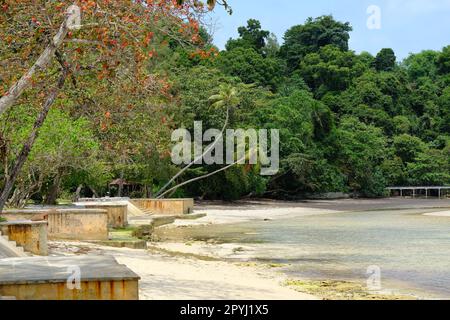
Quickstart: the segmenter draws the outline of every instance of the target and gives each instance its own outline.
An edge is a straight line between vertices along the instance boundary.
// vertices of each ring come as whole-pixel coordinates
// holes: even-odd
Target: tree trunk
[[[8,201],[8,205],[13,207],[16,208],[22,208],[24,203],[26,203],[27,195],[29,194],[25,191],[27,190],[22,190],[18,188],[16,188]]]
[[[90,186],[89,187],[92,192],[94,196],[94,198],[99,198],[99,196],[96,190]]]
[[[0,157],[2,162],[2,166],[4,171],[4,179],[6,182],[8,175],[8,142],[3,136],[1,132],[0,135]]]
[[[195,178],[192,179],[179,184],[163,193],[156,198],[159,199],[163,199],[166,195],[171,194],[172,194],[178,189],[183,186],[190,184],[194,182],[202,180],[215,175],[219,173],[227,170],[232,167],[236,165],[241,161],[245,159],[248,156],[244,156],[244,157],[229,165],[211,173]]]
[[[228,124],[230,116],[230,111],[228,107],[226,113],[226,118],[221,133],[221,138],[216,139],[204,152],[200,157],[196,159],[186,166],[179,172],[165,185],[160,189],[156,195],[157,198],[160,198],[163,193],[174,181],[191,167],[199,160],[201,159],[216,146],[218,142],[222,139],[223,139],[224,133]],[[167,194],[167,191],[166,193],[163,194]]]
[[[147,198],[151,198],[153,197],[152,190],[152,185],[145,185],[144,189],[145,197]]]
[[[61,176],[62,174],[58,172],[58,173],[55,178],[53,184],[50,188],[47,194],[45,199],[44,204],[49,205],[54,205],[56,204],[59,192],[61,180]]]
[[[80,198],[80,196],[83,186],[81,183],[77,188],[73,199],[73,202],[78,202]]]
[[[69,29],[68,24],[69,18],[70,18],[68,14],[65,19],[61,25],[59,30],[31,68],[9,89],[7,93],[0,98],[0,115],[7,111],[18,100],[22,94],[32,83],[32,79],[37,72],[41,70],[45,70],[48,66],[51,61],[54,57],[57,50],[61,45],[66,37]]]
[[[118,192],[118,196],[119,198],[122,197],[124,181],[123,182],[124,173],[123,168],[120,175],[119,187]]]
[[[57,97],[59,92],[63,87],[66,79],[68,75],[68,70],[63,67],[62,74],[59,80],[56,88],[49,94],[39,115],[28,138],[14,164],[11,170],[0,197],[0,211],[1,213],[10,195],[17,178],[30,153],[31,150],[39,134],[39,131],[43,124],[48,114],[50,108],[53,104]]]

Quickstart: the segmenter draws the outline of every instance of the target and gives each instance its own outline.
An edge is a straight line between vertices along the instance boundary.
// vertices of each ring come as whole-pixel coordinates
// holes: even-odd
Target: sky
[[[253,18],[260,20],[263,30],[268,30],[276,34],[280,43],[282,44],[285,31],[294,25],[303,24],[308,17],[316,17],[327,14],[332,14],[338,21],[350,22],[353,28],[349,45],[351,49],[357,52],[367,51],[375,55],[383,48],[393,48],[399,60],[404,59],[410,53],[416,53],[426,49],[440,50],[445,46],[450,45],[450,0],[308,0],[228,0],[234,12],[230,17],[220,5],[215,9],[211,17],[211,22],[213,26],[214,42],[219,48],[223,49],[228,39],[238,37],[237,28],[246,24],[247,20]],[[377,6],[380,10],[380,29],[368,29],[367,22],[372,15],[367,13],[368,8],[373,5]]]

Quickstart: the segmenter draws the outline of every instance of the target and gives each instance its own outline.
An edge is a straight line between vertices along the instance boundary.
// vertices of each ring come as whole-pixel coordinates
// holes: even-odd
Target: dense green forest
[[[158,49],[159,53],[148,68],[148,73],[163,80],[161,93],[143,96],[120,96],[120,88],[105,89],[101,104],[90,97],[94,92],[82,93],[78,90],[59,98],[56,107],[51,109],[49,116],[16,185],[12,205],[19,205],[28,199],[52,203],[57,198],[71,199],[77,191],[86,196],[108,194],[110,181],[121,178],[134,185],[127,190],[129,196],[146,197],[154,195],[179,169],[170,162],[171,130],[184,127],[192,130],[194,121],[201,120],[207,128],[222,128],[225,120],[225,111],[214,108],[208,99],[227,86],[236,88],[237,100],[231,111],[228,128],[255,128],[280,129],[280,147],[281,167],[278,175],[271,177],[260,176],[257,166],[236,166],[207,179],[189,185],[177,191],[173,196],[190,196],[212,199],[231,200],[249,196],[294,199],[312,194],[343,192],[365,197],[383,196],[388,185],[450,185],[450,45],[439,51],[425,50],[398,61],[392,48],[384,48],[375,56],[365,52],[358,54],[350,50],[348,44],[352,27],[329,16],[322,16],[289,28],[280,42],[256,20],[250,20],[238,30],[239,38],[229,40],[224,51],[219,51],[204,28],[200,32],[204,45],[201,49],[174,41]],[[31,128],[35,116],[26,101],[18,107],[2,116],[2,161],[10,165]],[[194,166],[177,180],[183,181],[217,170],[218,166]],[[99,86],[110,87],[99,80]],[[118,195],[114,188],[111,195]]]
[[[214,198],[220,197],[235,198],[248,194],[282,197],[295,197],[310,193],[337,192],[354,192],[362,196],[382,196],[387,185],[445,185],[450,183],[450,45],[440,52],[426,51],[411,55],[399,63],[392,48],[382,49],[375,57],[366,52],[357,54],[348,48],[350,25],[334,20],[332,16],[323,16],[293,27],[286,32],[281,47],[271,32],[262,29],[259,20],[249,20],[247,25],[239,28],[239,38],[229,40],[224,51],[216,58],[202,61],[187,59],[184,53],[180,51],[173,73],[175,95],[179,96],[183,119],[176,120],[188,126],[196,118],[217,126],[214,115],[207,112],[207,97],[213,93],[218,84],[227,81],[235,85],[255,83],[259,88],[242,92],[242,101],[233,118],[233,127],[281,128],[281,173],[276,177],[264,179],[243,168],[238,168],[192,187],[188,192]]]

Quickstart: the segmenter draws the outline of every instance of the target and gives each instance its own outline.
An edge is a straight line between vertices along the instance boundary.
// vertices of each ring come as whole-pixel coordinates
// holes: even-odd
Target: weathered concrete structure
[[[24,250],[33,254],[38,255],[44,256],[48,255],[47,235],[47,231],[48,221],[14,221],[12,222],[8,222],[0,223],[0,230],[2,234],[8,236],[9,241],[15,241],[17,245],[21,246]]]
[[[194,210],[194,201],[192,198],[182,199],[141,199],[119,198],[107,198],[86,198],[80,199],[76,205],[90,207],[100,205],[108,206],[121,205],[127,205],[128,208],[127,213],[127,220],[131,217],[141,217],[147,215],[164,215],[179,216],[192,214]]]
[[[54,257],[12,258],[0,260],[0,296],[12,297],[18,300],[138,300],[139,296],[138,289],[139,276],[125,266],[118,264],[114,257],[77,256],[73,257]]]
[[[87,202],[85,203],[77,203],[76,206],[84,207],[90,209],[102,209],[107,211],[108,217],[108,226],[114,228],[122,228],[127,226],[127,204],[119,204],[104,202]]]
[[[194,210],[194,199],[131,199],[130,202],[134,205],[139,208],[144,212],[148,214],[169,215],[179,215],[192,214]]]
[[[108,240],[108,216],[106,210],[92,209],[50,209],[30,210],[10,210],[4,211],[1,215],[9,221],[28,220],[37,221],[48,220],[48,237],[51,241],[53,239],[76,240]]]

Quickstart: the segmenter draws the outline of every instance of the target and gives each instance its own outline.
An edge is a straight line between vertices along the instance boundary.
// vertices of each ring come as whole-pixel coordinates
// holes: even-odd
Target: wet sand
[[[416,209],[436,209],[431,211],[444,210],[450,208],[450,199],[427,199],[388,198],[384,199],[354,199],[332,200],[315,200],[295,202],[266,200],[248,200],[238,201],[230,203],[218,201],[207,201],[196,203],[195,213],[207,213],[206,217],[194,221],[179,220],[169,227],[177,227],[201,225],[238,223],[247,221],[264,220],[272,220],[306,216],[322,215],[326,214],[342,212],[377,210],[397,210],[413,208]]]
[[[173,225],[166,226],[157,230],[157,234],[162,242],[152,244],[155,250],[197,256],[203,256],[230,261],[255,261],[253,254],[259,246],[264,247],[264,244],[250,243],[239,241],[229,241],[235,237],[239,239],[252,237],[250,233],[253,228],[246,228],[245,223],[249,221],[249,225],[270,223],[279,220],[301,217],[308,217],[334,215],[363,212],[372,212],[376,214],[392,212],[395,216],[406,209],[411,208],[436,217],[449,216],[450,200],[424,199],[393,199],[318,201],[294,202],[284,202],[263,200],[257,201],[241,201],[235,203],[207,202],[200,203],[196,208],[196,213],[203,212],[208,213],[207,217],[194,221],[179,221]],[[320,287],[320,281],[313,283],[303,279],[299,282],[308,284],[304,286],[292,286],[298,290],[314,294],[326,299],[339,298],[360,299],[409,299],[415,296],[401,296],[390,293],[371,294],[361,291],[361,284],[349,282],[334,282],[330,284],[328,279],[324,278],[324,288]],[[299,284],[298,279],[290,279],[289,283]],[[231,223],[233,227],[227,227],[225,234],[222,228]],[[280,270],[288,266],[279,265],[274,268]],[[285,248],[280,247],[278,252],[285,252]],[[233,228],[239,225],[239,230]],[[327,290],[330,285],[333,290]]]

